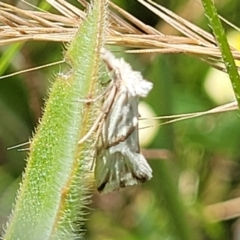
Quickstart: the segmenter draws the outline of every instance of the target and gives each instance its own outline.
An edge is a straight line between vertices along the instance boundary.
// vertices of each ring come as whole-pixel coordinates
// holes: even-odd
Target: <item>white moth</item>
[[[140,153],[138,131],[138,109],[139,97],[145,97],[152,88],[152,83],[144,80],[140,72],[133,71],[130,65],[122,59],[117,59],[112,53],[105,49],[101,49],[101,57],[109,71],[111,79],[111,83],[104,94],[105,98],[101,113],[86,136],[79,141],[79,144],[86,140],[93,131],[98,130],[99,132],[97,143],[95,174],[95,179],[98,191],[105,193],[116,190],[126,186],[138,184],[151,179],[152,175],[152,171],[144,156]]]

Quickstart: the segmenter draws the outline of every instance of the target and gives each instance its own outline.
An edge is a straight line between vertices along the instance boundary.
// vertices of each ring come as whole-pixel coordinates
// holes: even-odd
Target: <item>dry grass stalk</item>
[[[230,200],[218,203],[205,207],[204,212],[205,216],[211,221],[215,222],[232,219],[236,218],[240,216],[240,198],[236,198]]]
[[[145,24],[127,12],[116,5],[110,2],[110,22],[108,30],[109,31],[107,41],[108,44],[133,48],[130,50],[126,52],[165,53],[183,53],[192,55],[197,57],[220,70],[225,71],[225,67],[222,65],[221,54],[212,35],[184,19],[167,9],[149,0],[137,0],[142,4],[169,24],[180,32],[183,36],[165,35],[159,31]],[[33,11],[20,9],[11,5],[0,2],[0,36],[0,45],[4,45],[16,42],[32,40],[55,41],[67,42],[71,40],[81,22],[86,16],[85,12],[64,0],[45,0],[60,12],[58,14],[54,14],[42,11],[37,9]],[[169,119],[162,124],[167,124],[186,119],[214,113],[215,108],[209,111],[198,113],[185,114],[182,116],[174,115],[169,118],[169,116],[164,117]],[[217,112],[229,111],[236,110],[236,106],[232,109],[226,108],[225,110],[226,105],[222,105],[220,109],[216,108]],[[86,10],[90,4],[85,0],[78,0]],[[232,52],[235,58],[240,60],[240,52],[233,49]],[[25,70],[10,75],[15,75],[27,71]]]
[[[182,18],[169,10],[149,0],[137,0],[169,24],[180,32],[183,36],[166,35],[142,22],[113,3],[110,3],[111,12],[110,17],[109,31],[107,41],[108,44],[132,48],[129,52],[166,53],[183,53],[193,55],[205,61],[209,64],[219,69],[224,71],[225,67],[221,65],[221,54],[215,41],[213,36],[209,33]],[[0,1],[0,23],[0,45],[4,45],[12,43],[31,40],[54,41],[67,42],[71,40],[81,22],[85,17],[85,12],[78,8],[63,0],[47,0],[53,7],[59,11],[59,14],[54,14],[38,10],[23,10]],[[240,52],[232,48],[232,52],[235,59],[240,59]],[[84,0],[78,0],[87,9],[89,3]]]

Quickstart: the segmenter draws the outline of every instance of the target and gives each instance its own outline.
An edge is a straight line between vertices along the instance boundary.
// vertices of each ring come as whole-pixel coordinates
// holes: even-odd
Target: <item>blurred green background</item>
[[[95,192],[90,206],[91,210],[86,210],[88,220],[84,227],[86,231],[85,238],[93,240],[134,240],[147,239],[152,240],[159,239],[163,240],[182,239],[214,239],[218,240],[235,239],[240,239],[239,209],[236,208],[236,216],[230,216],[228,220],[213,223],[208,220],[204,214],[206,206],[240,197],[240,121],[238,112],[229,112],[183,121],[169,125],[161,126],[155,137],[143,148],[166,150],[171,157],[164,159],[149,159],[150,164],[153,169],[153,179],[148,183],[105,195]],[[11,211],[24,167],[26,163],[27,151],[8,150],[6,148],[29,141],[39,121],[47,94],[55,73],[61,71],[61,67],[56,66],[0,80],[0,223],[4,226]],[[195,58],[186,55],[166,54],[119,54],[132,64],[133,69],[141,71],[144,77],[154,83],[154,88],[145,101],[152,107],[157,116],[184,113],[207,110],[228,101],[232,98],[226,87],[218,88],[224,81],[224,77],[212,74],[208,77],[212,70],[208,65]],[[62,59],[63,45],[59,43],[45,42],[27,42],[18,50],[12,50],[14,46],[4,46],[0,48],[1,59],[0,64],[0,70],[2,75],[41,65]],[[200,1],[160,0],[155,2],[159,3],[206,30],[210,32]],[[119,0],[113,1],[149,25],[157,27],[162,33],[179,35],[176,31],[134,0]],[[220,14],[234,24],[239,25],[240,0],[222,0],[215,2]],[[11,49],[13,53],[9,65],[5,66],[3,62]],[[25,8],[25,5],[16,1],[5,0],[6,3]],[[213,87],[207,88],[205,83],[212,79],[216,80]],[[233,41],[239,42],[239,36],[235,33]],[[228,96],[222,100],[216,99],[215,96]],[[233,31],[230,27],[224,25],[227,32]],[[34,5],[39,5],[39,1],[30,1]],[[19,148],[27,148],[28,144]]]

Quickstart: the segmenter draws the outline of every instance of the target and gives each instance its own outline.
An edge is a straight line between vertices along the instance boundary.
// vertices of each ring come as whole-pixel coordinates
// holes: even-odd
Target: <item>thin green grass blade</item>
[[[237,68],[228,43],[225,32],[222,25],[218,15],[214,4],[212,0],[202,0],[202,4],[203,4],[205,10],[205,14],[207,15],[210,25],[213,31],[220,50],[222,54],[222,57],[226,67],[228,75],[229,75],[235,95],[238,102],[239,107],[240,105],[240,79]]]

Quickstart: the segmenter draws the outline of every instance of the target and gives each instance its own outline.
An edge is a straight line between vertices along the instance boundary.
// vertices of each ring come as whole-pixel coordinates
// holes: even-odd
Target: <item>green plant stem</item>
[[[222,53],[222,57],[226,67],[228,75],[229,75],[235,95],[238,102],[239,107],[240,105],[240,79],[233,56],[232,55],[229,45],[227,41],[226,35],[220,20],[218,16],[217,11],[212,0],[202,0],[203,5],[211,27],[212,28],[221,52]]]
[[[84,99],[95,96],[101,87],[98,80],[99,76],[100,50],[104,43],[107,9],[106,0],[94,0],[87,17],[69,46],[67,51],[65,57],[70,66],[69,72],[58,75],[53,85],[44,111],[44,115],[33,139],[30,146],[30,151],[24,176],[17,198],[14,209],[7,226],[4,238],[5,240],[28,239],[34,240],[59,239],[75,239],[83,221],[84,214],[83,209],[86,205],[86,201],[89,191],[89,180],[90,168],[94,154],[94,139],[89,139],[86,143],[79,145],[78,142],[87,132],[99,112],[99,104],[88,104],[78,99]]]

